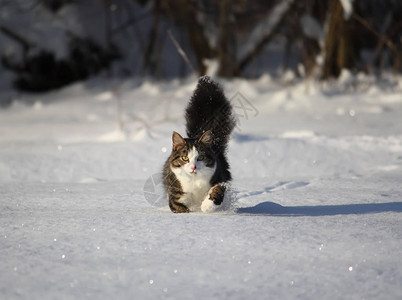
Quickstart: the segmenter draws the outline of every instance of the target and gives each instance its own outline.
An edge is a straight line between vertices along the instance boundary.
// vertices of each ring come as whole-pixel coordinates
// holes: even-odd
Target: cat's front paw
[[[201,211],[205,213],[207,213],[214,212],[219,206],[220,205],[215,205],[213,201],[208,197],[202,202],[201,207]]]
[[[201,205],[201,208],[202,212],[212,212],[216,210],[220,206],[223,201],[225,191],[225,187],[219,184],[214,186],[209,190],[208,195],[204,200]]]
[[[225,192],[225,188],[223,185],[219,184],[212,187],[209,192],[209,199],[212,200],[215,205],[221,205],[223,201]]]

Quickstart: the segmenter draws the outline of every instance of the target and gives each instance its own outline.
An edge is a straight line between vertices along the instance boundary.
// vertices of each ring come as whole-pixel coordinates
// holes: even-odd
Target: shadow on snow
[[[335,205],[309,206],[284,206],[271,202],[264,202],[252,207],[237,208],[237,213],[244,214],[252,214],[276,216],[323,216],[361,214],[367,214],[389,212],[395,212],[402,213],[402,202],[377,203],[357,204]]]

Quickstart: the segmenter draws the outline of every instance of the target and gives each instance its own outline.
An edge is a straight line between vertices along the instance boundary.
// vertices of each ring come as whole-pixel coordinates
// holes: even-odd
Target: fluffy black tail
[[[199,79],[198,84],[190,101],[186,109],[185,117],[186,119],[186,130],[189,138],[199,138],[205,131],[210,130],[213,135],[213,151],[220,153],[225,152],[231,134],[236,124],[232,106],[225,96],[221,87],[208,76],[204,76]]]

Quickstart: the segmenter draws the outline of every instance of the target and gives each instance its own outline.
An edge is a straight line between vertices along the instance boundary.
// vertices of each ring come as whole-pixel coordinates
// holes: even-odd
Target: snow
[[[69,13],[70,7],[67,7],[55,15],[45,9],[39,3],[35,5],[34,1],[15,1],[5,4],[0,15],[0,21],[11,29],[15,30],[17,34],[22,35],[32,47],[38,47],[53,52],[57,58],[63,58],[67,56],[65,45],[68,43],[68,36],[64,33],[67,27],[72,34],[79,34],[84,30],[78,25],[80,24],[74,14]],[[8,53],[17,53],[21,52],[21,46],[3,35],[0,35],[0,41],[8,47]],[[35,41],[41,41],[39,45]]]
[[[56,12],[50,12],[43,3],[33,0],[0,1],[0,23],[22,37],[31,45],[27,55],[32,56],[43,50],[53,53],[56,59],[65,59],[69,54],[68,46],[72,37],[77,37],[91,40],[105,50],[109,49],[111,43],[117,48],[123,59],[116,60],[108,71],[115,76],[125,76],[129,74],[144,75],[142,71],[142,62],[137,58],[143,55],[143,38],[141,33],[147,32],[152,25],[152,18],[153,0],[143,6],[136,2],[124,0],[114,0],[109,7],[110,11],[107,15],[106,2],[97,0],[77,1],[69,1]],[[163,39],[157,43],[161,57],[166,57],[170,59],[162,60],[155,75],[159,78],[175,78],[183,75],[179,66],[184,62],[173,44],[169,39]],[[0,52],[13,62],[21,62],[23,55],[22,46],[8,36],[0,32]],[[15,77],[13,73],[0,66],[0,89],[6,84],[10,86]],[[160,33],[173,25],[160,18]],[[170,29],[179,40],[179,34],[174,27]],[[126,26],[135,19],[138,21],[135,26]],[[2,105],[4,99],[0,98],[0,105]]]
[[[197,213],[176,215],[170,212],[161,194],[160,175],[163,163],[171,150],[171,134],[173,130],[184,134],[184,108],[196,84],[196,78],[168,82],[136,81],[116,82],[99,78],[50,93],[36,95],[8,94],[13,104],[0,110],[0,270],[0,294],[3,299],[95,298],[100,299],[164,298],[169,299],[266,299],[268,294],[272,299],[400,299],[402,295],[402,231],[402,119],[401,79],[390,76],[379,79],[345,73],[340,80],[323,85],[295,80],[286,86],[267,76],[251,81],[242,80],[222,81],[227,96],[234,101],[239,122],[229,146],[229,151],[233,180],[226,210],[209,214]]]
[[[309,14],[305,13],[306,14],[303,14],[300,20],[302,27],[303,32],[306,36],[317,40],[318,41],[322,42],[324,39],[324,33],[322,28],[320,24],[317,19],[316,19]]]
[[[353,12],[353,4],[354,0],[340,0],[343,10],[344,19],[347,20],[352,16]]]

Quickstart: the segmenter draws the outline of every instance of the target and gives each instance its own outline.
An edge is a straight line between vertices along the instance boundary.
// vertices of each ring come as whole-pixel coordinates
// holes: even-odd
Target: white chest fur
[[[181,197],[180,202],[184,204],[192,211],[199,211],[201,206],[202,201],[206,198],[211,187],[210,180],[215,172],[216,166],[212,167],[207,167],[203,161],[198,161],[198,151],[193,147],[188,154],[189,162],[181,167],[179,168],[171,168],[172,171],[176,176],[180,183],[183,191],[186,194]]]

